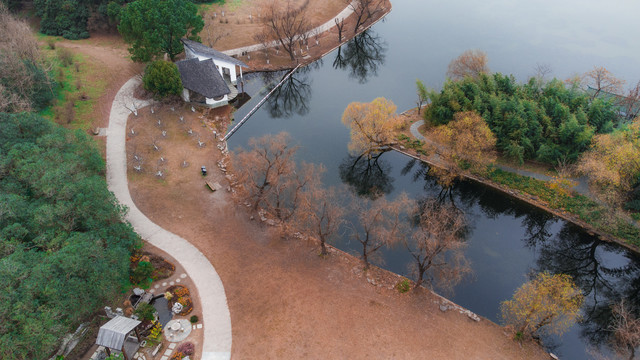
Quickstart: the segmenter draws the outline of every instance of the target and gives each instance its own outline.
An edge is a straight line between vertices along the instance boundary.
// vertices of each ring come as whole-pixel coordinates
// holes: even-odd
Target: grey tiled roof
[[[179,61],[176,64],[180,73],[183,87],[196,92],[208,98],[216,98],[230,93],[230,89],[216,68],[212,59],[200,61],[197,57],[192,59]]]
[[[198,42],[183,38],[181,40],[184,46],[190,48],[194,53],[209,57],[213,59],[217,59],[231,63],[243,67],[248,68],[248,66],[243,62],[239,60],[204,45]]]
[[[127,334],[135,328],[141,321],[136,320],[122,316],[117,316],[102,326],[99,330],[96,342],[96,344],[113,349],[121,350],[126,339]]]

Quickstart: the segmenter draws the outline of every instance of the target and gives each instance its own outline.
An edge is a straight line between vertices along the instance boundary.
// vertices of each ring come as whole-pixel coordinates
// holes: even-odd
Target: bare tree
[[[303,202],[303,194],[306,189],[318,186],[317,182],[324,169],[312,164],[303,164],[298,168],[293,157],[298,148],[289,146],[289,135],[283,132],[277,135],[266,135],[258,139],[254,138],[250,139],[249,143],[252,149],[248,151],[242,150],[233,156],[232,162],[237,170],[239,181],[244,185],[240,192],[245,199],[251,202],[255,211],[260,207],[273,215],[284,225],[283,230],[287,230],[291,220],[295,220],[295,214]]]
[[[353,197],[351,203],[351,211],[357,216],[357,222],[351,222],[349,226],[352,238],[357,241],[362,245],[362,250],[361,259],[363,260],[365,270],[369,268],[371,260],[376,257],[378,250],[385,246],[390,246],[399,242],[403,233],[403,226],[405,226],[407,221],[407,211],[410,207],[410,202],[406,194],[402,193],[395,201],[389,201],[382,197],[375,201]]]
[[[383,6],[384,0],[343,0],[349,7],[353,12],[356,22],[354,28],[354,34],[357,33],[360,27],[369,21],[373,19],[380,13],[383,11]]]
[[[594,67],[594,69],[582,75],[585,84],[594,90],[592,97],[594,99],[602,92],[607,92],[613,94],[621,94],[623,85],[625,81],[616,77],[604,67]]]
[[[273,185],[281,181],[281,178],[287,176],[293,172],[295,164],[293,157],[298,148],[294,146],[289,146],[289,135],[283,132],[276,135],[266,135],[260,138],[251,138],[249,144],[252,149],[247,151],[242,149],[233,156],[233,164],[238,170],[239,181],[244,184],[245,196],[248,200],[252,202],[252,209],[257,210],[260,205],[264,206],[267,195],[273,190]]]
[[[161,133],[153,133],[155,134],[149,136],[149,144],[152,148],[155,151],[159,151],[161,150],[160,143],[163,139]]]
[[[214,47],[218,41],[230,34],[225,28],[216,23],[214,13],[209,13],[208,19],[209,20],[205,21],[204,32],[207,35],[203,39],[207,46]]]
[[[630,89],[627,96],[623,98],[620,104],[624,112],[624,115],[628,121],[637,118],[640,114],[640,80],[634,87]]]
[[[541,84],[542,83],[543,83],[548,75],[550,75],[552,72],[551,66],[548,64],[543,64],[537,63],[535,67],[534,68],[535,72],[535,76]]]
[[[635,358],[635,352],[636,348],[640,347],[640,319],[635,316],[630,308],[623,299],[621,301],[612,307],[613,320],[609,328],[613,335],[612,343],[616,351],[621,354],[627,354],[629,355],[628,359],[631,360]]]
[[[435,199],[427,199],[420,205],[419,216],[419,221],[415,229],[411,231],[411,235],[403,237],[405,245],[414,260],[415,288],[419,287],[426,279],[431,286],[434,282],[443,290],[451,290],[465,275],[470,273],[471,269],[464,255],[463,249],[466,245],[462,238],[466,227],[463,214],[449,203],[443,203]],[[431,275],[425,279],[426,274]]]
[[[269,36],[269,32],[268,31],[265,31],[258,33],[254,36],[254,40],[258,42],[261,46],[261,49],[266,59],[267,64],[269,64],[269,55],[268,51],[271,40]]]
[[[305,9],[295,9],[291,0],[287,0],[284,6],[274,0],[270,0],[270,2],[266,3],[263,10],[264,15],[263,22],[266,30],[270,35],[269,37],[277,40],[285,51],[289,54],[292,61],[295,60],[295,45],[296,41],[303,37],[312,29]]]
[[[459,56],[451,61],[448,66],[447,76],[451,79],[456,80],[462,79],[466,76],[470,76],[476,78],[482,73],[489,73],[487,54],[483,51],[479,50],[467,50]]]
[[[301,230],[306,235],[315,237],[320,243],[321,255],[328,255],[326,244],[331,242],[344,222],[345,209],[340,204],[339,197],[334,188],[327,189],[321,186],[317,183],[315,183],[304,191],[300,208],[296,216],[296,228]]]
[[[303,191],[308,188],[313,187],[318,187],[317,182],[325,168],[313,164],[303,163],[298,170],[295,163],[291,166],[294,170],[290,173],[283,176],[276,182],[270,185],[272,190],[265,197],[265,203],[269,212],[275,215],[276,218],[286,225],[293,219],[303,200]]]
[[[181,167],[185,168],[189,166],[190,164],[188,160],[189,160],[189,157],[190,151],[184,149],[180,152],[179,157],[180,155],[180,161]]]
[[[342,39],[344,23],[344,19],[342,18],[335,18],[334,21],[336,24],[336,28],[338,29],[338,33],[339,43],[342,43]]]

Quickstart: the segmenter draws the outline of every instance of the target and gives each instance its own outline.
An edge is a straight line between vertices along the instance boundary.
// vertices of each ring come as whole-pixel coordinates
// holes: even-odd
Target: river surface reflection
[[[513,74],[521,81],[534,74],[536,65],[548,65],[555,76],[563,79],[590,70],[594,65],[607,67],[612,73],[634,84],[640,77],[640,40],[635,35],[640,3],[617,0],[606,2],[568,0],[561,2],[547,0],[525,3],[505,0],[440,2],[413,0],[397,0],[390,15],[361,37],[337,49],[320,61],[294,75],[228,142],[232,149],[245,146],[250,137],[287,131],[300,147],[297,160],[324,164],[327,170],[322,179],[327,186],[346,186],[360,196],[373,197],[378,193],[394,199],[402,190],[414,198],[438,197],[462,210],[471,224],[466,255],[473,267],[474,276],[456,287],[452,300],[498,323],[500,302],[509,298],[531,273],[547,270],[571,274],[586,296],[583,321],[560,338],[545,338],[545,345],[563,359],[591,358],[588,349],[593,347],[607,353],[611,303],[626,297],[634,307],[640,306],[640,259],[622,248],[600,241],[577,228],[528,204],[481,185],[469,182],[458,182],[450,189],[442,189],[427,173],[424,165],[395,152],[389,152],[372,159],[362,158],[348,153],[349,132],[340,121],[342,113],[350,101],[370,101],[380,96],[390,99],[402,110],[415,106],[415,79],[420,78],[428,86],[437,89],[443,84],[448,62],[467,49],[480,48],[488,53],[490,69]],[[249,74],[245,88],[254,98],[235,113],[235,119],[241,119],[284,73]],[[384,268],[408,276],[409,253],[399,248],[383,252]],[[336,245],[347,251],[358,251],[356,244],[345,238]]]

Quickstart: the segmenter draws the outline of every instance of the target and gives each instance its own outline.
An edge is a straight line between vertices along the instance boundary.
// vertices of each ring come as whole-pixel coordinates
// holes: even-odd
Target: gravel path
[[[107,135],[106,157],[107,161],[107,181],[109,188],[115,195],[120,203],[128,207],[126,218],[132,225],[137,233],[148,242],[173,256],[185,270],[196,286],[198,291],[202,308],[202,321],[204,325],[203,355],[201,360],[230,359],[232,338],[230,314],[222,281],[212,265],[202,253],[188,241],[162,228],[151,221],[137,208],[130,195],[127,181],[126,131],[127,119],[131,112],[127,107],[133,108],[133,90],[140,81],[136,76],[124,84],[117,94],[112,104]],[[149,102],[136,100],[136,107],[140,108],[149,105]]]

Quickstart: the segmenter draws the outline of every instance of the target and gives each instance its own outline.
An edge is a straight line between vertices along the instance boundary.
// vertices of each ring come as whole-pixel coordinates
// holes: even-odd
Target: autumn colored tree
[[[441,290],[451,290],[463,277],[472,271],[464,255],[466,244],[463,238],[466,228],[465,215],[449,203],[443,203],[435,199],[428,199],[419,205],[419,217],[417,225],[412,229],[410,236],[403,236],[403,242],[414,260],[413,265],[416,280],[414,288],[418,288],[426,280],[430,286],[436,283]]]
[[[467,76],[471,76],[473,78],[477,78],[481,73],[489,74],[488,59],[487,55],[484,51],[478,50],[467,50],[459,56],[451,61],[448,66],[447,77],[453,80],[460,80]]]
[[[345,125],[351,129],[351,140],[349,144],[349,150],[355,154],[369,154],[381,151],[386,149],[395,142],[396,137],[395,130],[403,126],[404,122],[396,113],[397,108],[391,101],[384,98],[377,98],[370,103],[353,102],[348,105],[343,114],[342,121]]]
[[[640,347],[640,318],[636,317],[629,305],[623,300],[612,306],[612,311],[613,319],[608,329],[613,333],[612,344],[615,350],[621,355],[627,354],[629,360],[635,359],[635,352],[636,348]]]
[[[552,274],[545,272],[538,274],[535,278],[519,287],[514,294],[513,299],[502,302],[501,307],[501,313],[505,324],[513,328],[518,336],[536,336],[540,330],[550,334],[561,334],[570,328],[580,317],[580,310],[584,300],[583,294],[573,281],[571,276],[564,274]]]
[[[291,0],[287,0],[284,4],[275,0],[271,0],[263,5],[262,13],[264,14],[262,18],[265,29],[265,36],[274,39],[280,43],[282,47],[289,55],[291,60],[295,60],[295,47],[296,41],[306,37],[306,35],[312,28],[305,8],[300,9],[296,9]]]
[[[349,224],[350,232],[352,238],[362,245],[362,249],[361,258],[364,263],[365,270],[370,267],[370,263],[380,249],[385,246],[391,246],[401,241],[401,236],[407,232],[403,230],[408,220],[408,213],[412,207],[411,202],[406,194],[402,193],[396,200],[390,201],[382,197],[374,201],[368,199],[352,198],[350,210],[356,216],[357,220]]]
[[[621,94],[623,86],[625,81],[616,77],[604,67],[594,67],[594,69],[583,74],[583,84],[592,88],[594,91],[592,98],[597,98],[601,92],[606,92],[614,94]]]
[[[487,165],[495,161],[495,151],[496,139],[491,130],[484,119],[473,111],[468,111],[464,112],[459,112],[454,115],[454,120],[445,125],[440,126],[436,130],[435,135],[438,140],[444,147],[442,157],[446,160],[452,162],[462,169],[469,169],[473,171],[484,171]]]
[[[587,175],[591,181],[599,186],[603,193],[616,196],[610,198],[611,202],[617,202],[636,185],[640,171],[640,117],[632,123],[609,134],[601,134],[594,137],[591,148],[580,157],[577,168],[582,173]]]
[[[344,217],[346,212],[343,206],[341,206],[338,194],[334,188],[327,189],[316,183],[306,188],[302,195],[302,200],[300,208],[296,216],[296,228],[305,234],[316,238],[320,244],[321,255],[328,255],[326,244],[331,242],[344,222]]]

